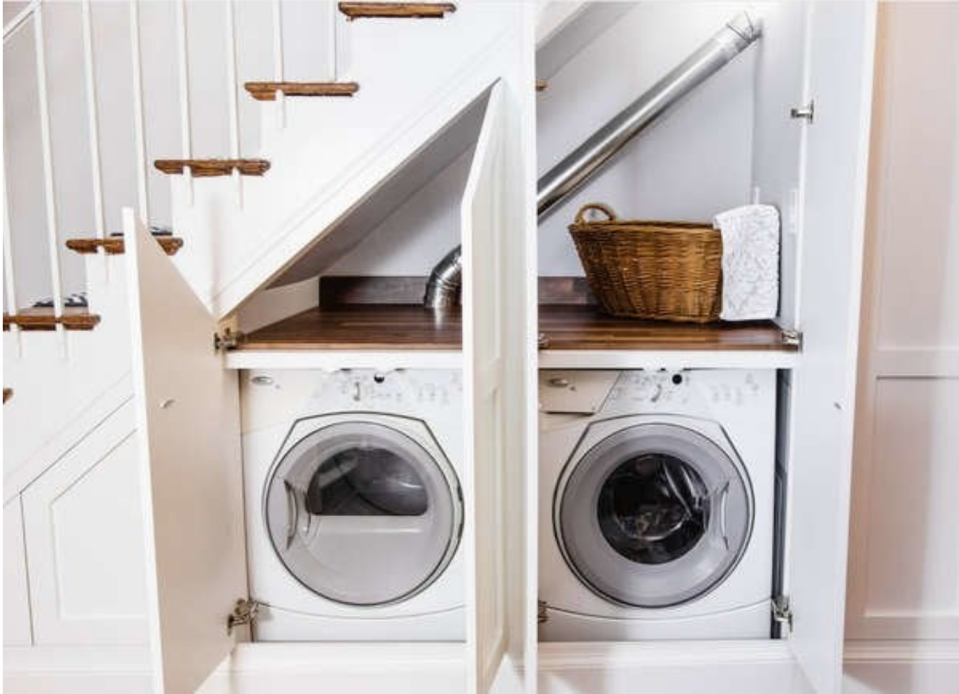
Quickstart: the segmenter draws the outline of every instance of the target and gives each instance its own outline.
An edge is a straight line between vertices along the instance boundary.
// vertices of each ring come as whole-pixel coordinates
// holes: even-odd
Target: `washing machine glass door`
[[[343,604],[372,606],[396,603],[414,596],[435,581],[450,562],[458,544],[462,514],[457,478],[446,460],[433,455],[405,433],[378,423],[358,421],[330,425],[315,431],[296,443],[275,465],[266,490],[264,505],[270,539],[280,560],[300,583],[323,597]]]
[[[654,608],[684,604],[708,593],[729,575],[745,551],[752,527],[753,505],[751,488],[745,469],[712,440],[697,431],[673,424],[655,423],[630,426],[600,441],[577,461],[572,461],[562,475],[553,508],[557,538],[568,565],[586,586],[609,601],[637,607]]]

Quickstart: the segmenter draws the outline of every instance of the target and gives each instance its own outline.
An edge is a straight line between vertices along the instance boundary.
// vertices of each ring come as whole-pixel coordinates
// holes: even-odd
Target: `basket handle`
[[[585,213],[590,210],[596,210],[605,214],[609,220],[606,221],[616,221],[616,216],[611,207],[602,203],[588,203],[579,210],[575,218],[575,223],[582,224],[586,222],[585,217]]]

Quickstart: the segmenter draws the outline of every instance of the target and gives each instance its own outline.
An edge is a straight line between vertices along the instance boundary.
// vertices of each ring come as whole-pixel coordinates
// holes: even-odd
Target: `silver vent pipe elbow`
[[[727,64],[761,36],[761,24],[746,11],[736,16],[687,58],[541,177],[538,182],[537,206],[538,218],[542,220],[603,167],[630,141],[686,95]],[[430,308],[441,308],[457,304],[462,277],[459,246],[443,258],[432,272],[423,304]],[[456,268],[448,267],[455,255]]]
[[[426,287],[426,293],[424,297],[424,307],[438,309],[445,309],[459,305],[462,276],[461,246],[457,246],[443,257],[441,261],[434,267]]]

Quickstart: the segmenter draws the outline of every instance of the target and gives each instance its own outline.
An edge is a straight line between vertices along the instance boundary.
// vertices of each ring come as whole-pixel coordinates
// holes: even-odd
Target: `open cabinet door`
[[[232,650],[234,638],[227,633],[227,618],[237,597],[246,597],[245,550],[237,384],[235,372],[223,368],[221,357],[214,350],[215,321],[132,210],[125,208],[123,216],[131,315],[134,384],[145,518],[150,629],[155,694],[191,694]]]
[[[841,682],[848,525],[863,245],[876,8],[874,3],[812,3],[808,24],[807,87],[815,106],[815,120],[802,126],[806,128],[798,312],[803,341],[800,365],[793,371],[790,422],[790,560],[786,586],[795,620],[791,646],[801,670],[815,694],[838,694]]]
[[[507,232],[502,223],[503,183],[500,169],[502,160],[503,86],[498,82],[491,91],[465,190],[461,211],[463,274],[464,425],[467,468],[465,543],[467,551],[467,692],[484,694],[490,690],[506,651],[504,469],[506,438],[504,434],[504,398],[508,397],[504,381],[503,337],[504,245],[502,236]]]

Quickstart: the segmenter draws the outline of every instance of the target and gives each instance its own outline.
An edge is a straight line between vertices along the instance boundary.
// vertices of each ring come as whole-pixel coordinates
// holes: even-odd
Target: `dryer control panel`
[[[444,371],[421,371],[411,372],[399,370],[382,372],[364,369],[360,370],[343,370],[335,372],[332,377],[332,389],[344,404],[368,407],[375,409],[389,409],[406,406],[429,405],[447,406],[458,400],[462,391],[462,384],[458,372]]]

